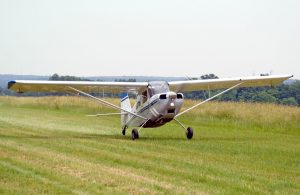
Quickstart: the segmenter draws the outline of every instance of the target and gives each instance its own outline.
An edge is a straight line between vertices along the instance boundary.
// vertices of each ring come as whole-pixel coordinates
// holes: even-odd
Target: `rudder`
[[[121,108],[125,110],[130,112],[132,110],[129,97],[128,94],[129,93],[123,93],[120,95],[121,101]],[[122,115],[121,116],[121,122],[122,126],[124,126],[128,119],[128,113],[124,112],[126,111],[121,111]]]

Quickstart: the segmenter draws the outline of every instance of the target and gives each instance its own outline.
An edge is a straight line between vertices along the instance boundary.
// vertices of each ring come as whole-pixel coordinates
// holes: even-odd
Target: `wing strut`
[[[175,116],[174,119],[179,116],[199,106],[207,102],[208,102],[213,99],[233,89],[244,83],[245,82],[241,82],[237,84],[217,94],[197,104],[183,111]]]
[[[126,110],[121,108],[121,107],[115,105],[111,103],[96,97],[84,92],[77,89],[69,86],[68,88],[69,88],[81,94],[91,98],[95,101],[97,102],[113,108],[120,110],[138,117],[146,120],[148,119],[144,117],[132,112]]]

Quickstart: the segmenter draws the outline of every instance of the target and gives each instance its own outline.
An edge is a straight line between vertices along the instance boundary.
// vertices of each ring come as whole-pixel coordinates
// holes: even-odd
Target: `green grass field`
[[[97,193],[108,194],[122,194],[126,193],[141,194],[252,194],[300,194],[300,108],[265,104],[225,103],[212,102],[196,109],[178,119],[187,126],[191,125],[194,129],[194,136],[193,140],[187,140],[183,129],[173,122],[159,128],[149,129],[142,129],[139,140],[132,141],[130,138],[131,128],[125,137],[121,135],[120,119],[118,116],[97,118],[84,116],[88,114],[104,113],[113,111],[82,98],[76,97],[55,97],[33,98],[0,97],[0,194],[93,194]],[[186,101],[185,108],[192,105],[196,102]],[[110,99],[111,102],[118,103],[118,99]]]

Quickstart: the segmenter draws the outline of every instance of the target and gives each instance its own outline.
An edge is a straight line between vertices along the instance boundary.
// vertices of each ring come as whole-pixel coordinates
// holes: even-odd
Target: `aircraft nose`
[[[168,95],[169,99],[176,99],[177,95],[175,92],[169,92]]]

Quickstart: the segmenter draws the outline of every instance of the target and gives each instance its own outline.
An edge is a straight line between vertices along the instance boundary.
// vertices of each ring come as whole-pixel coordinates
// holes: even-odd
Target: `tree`
[[[60,78],[58,74],[56,73],[52,75],[49,79],[50,80],[56,81],[60,80]]]
[[[274,103],[276,102],[276,98],[273,96],[269,94],[265,91],[262,91],[260,92],[253,97],[253,100],[256,102],[263,102]]]
[[[130,79],[125,80],[127,79],[115,79],[115,82],[136,82],[136,79],[134,78],[128,78]]]
[[[200,79],[204,80],[207,79],[218,79],[219,77],[214,74],[210,73],[211,74],[206,74],[201,76]]]
[[[287,105],[294,106],[298,106],[298,104],[294,97],[290,97],[288,98],[284,98],[281,102],[282,104]]]
[[[231,91],[230,91],[220,96],[219,97],[218,99],[222,101],[236,101],[237,99],[237,90],[233,90]]]
[[[290,95],[297,101],[298,105],[300,105],[300,80],[298,80],[296,81],[289,86]]]
[[[59,75],[55,73],[55,74],[52,75],[49,79],[49,80],[54,81],[90,81],[90,80],[74,76],[68,76],[70,75],[63,76],[59,76]]]

